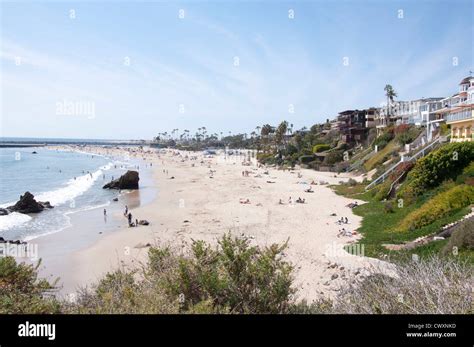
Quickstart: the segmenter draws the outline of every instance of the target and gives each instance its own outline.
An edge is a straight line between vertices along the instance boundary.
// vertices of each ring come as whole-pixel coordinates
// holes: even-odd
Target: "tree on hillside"
[[[388,84],[384,87],[385,95],[387,98],[387,107],[388,115],[389,117],[391,115],[391,111],[390,107],[391,103],[393,103],[395,97],[397,97],[397,94],[393,88],[390,84]]]

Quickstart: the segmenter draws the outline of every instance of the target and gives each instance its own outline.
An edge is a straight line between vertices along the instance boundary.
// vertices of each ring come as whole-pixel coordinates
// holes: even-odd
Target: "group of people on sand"
[[[242,171],[242,177],[249,177],[250,171],[246,170],[244,171]]]
[[[358,202],[356,200],[354,203],[350,203],[347,205],[345,206],[350,208],[351,208],[351,209],[358,206]]]
[[[305,199],[303,199],[300,197],[298,197],[295,201],[295,203],[299,203],[304,204],[306,203]],[[293,204],[293,200],[291,196],[290,196],[288,200],[288,204],[291,205]],[[284,205],[284,203],[282,199],[279,199],[279,205]]]
[[[127,218],[129,227],[138,227],[139,223],[138,219],[135,219],[135,222],[133,222],[133,217],[130,211],[129,210],[127,205],[126,204],[124,212],[124,216]]]
[[[342,237],[340,236],[347,237],[353,237],[351,236],[356,235],[356,232],[355,231],[353,232],[350,231],[345,229],[346,228],[341,228],[343,229],[340,229],[338,234],[337,237]]]
[[[338,237],[351,237],[357,234],[357,232],[355,231],[351,232],[350,230],[346,230],[343,226],[343,228],[338,230],[337,238]],[[345,224],[349,224],[349,221],[347,217],[342,217],[341,215],[341,218],[336,221],[336,224],[340,225]],[[336,216],[336,213],[332,213],[331,216]],[[348,204],[347,207],[349,207]]]
[[[348,219],[347,217],[342,217],[335,223],[339,225],[344,224],[349,224]]]

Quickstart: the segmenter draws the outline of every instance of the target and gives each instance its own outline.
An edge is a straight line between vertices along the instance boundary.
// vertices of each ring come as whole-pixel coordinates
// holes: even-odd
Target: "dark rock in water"
[[[114,202],[118,201],[118,198],[114,198],[113,201],[116,201]]]
[[[49,209],[54,207],[49,203],[51,202],[47,201],[45,202],[39,202],[39,204],[41,204],[44,208],[48,208]]]
[[[16,240],[6,240],[2,237],[0,237],[0,243],[3,243],[17,245],[27,245],[27,243],[26,241]]]
[[[137,223],[140,225],[149,225],[149,222],[146,220],[141,220]]]
[[[137,171],[128,171],[118,179],[112,181],[103,186],[104,189],[139,189],[139,175]]]
[[[9,213],[7,209],[1,208],[0,209],[0,216],[7,215],[9,214],[7,213]]]
[[[31,213],[38,213],[42,211],[46,208],[53,208],[49,202],[39,202],[35,200],[33,195],[29,192],[25,192],[25,194],[21,196],[19,201],[15,205],[7,207],[7,210],[11,212],[26,213],[24,214]]]
[[[37,152],[35,151],[33,151],[32,154],[37,154]]]

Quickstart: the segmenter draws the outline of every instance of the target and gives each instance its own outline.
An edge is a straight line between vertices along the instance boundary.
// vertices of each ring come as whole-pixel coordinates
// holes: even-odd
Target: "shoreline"
[[[79,250],[90,247],[105,236],[119,231],[126,224],[126,220],[122,215],[125,204],[132,208],[152,202],[156,197],[156,191],[151,182],[151,175],[147,169],[141,168],[140,175],[142,186],[141,191],[125,190],[118,192],[111,191],[110,198],[106,203],[87,207],[78,210],[67,212],[63,215],[67,218],[67,222],[56,230],[43,234],[35,236],[28,242],[36,247],[42,261],[39,271],[40,276],[52,280],[59,278],[59,288],[58,295],[70,294],[76,290],[77,284],[74,280],[73,274],[74,270],[71,254]],[[76,152],[73,146],[60,147],[52,146],[48,150],[59,150],[72,153]],[[99,181],[99,184],[90,188],[89,193],[95,194],[94,189],[100,189],[103,183]],[[80,148],[80,153],[99,156],[94,150],[85,152],[83,148]],[[114,158],[102,155],[118,163],[123,161],[123,157],[119,156]],[[107,208],[107,216],[105,219],[102,210]],[[32,259],[25,259],[29,263],[37,263]],[[141,166],[142,161],[138,158],[136,162]],[[123,173],[128,169],[124,166]],[[116,203],[113,198],[119,198]]]
[[[158,195],[148,204],[130,210],[133,214],[149,221],[150,225],[137,228],[123,227],[96,240],[93,245],[70,254],[69,283],[68,288],[87,286],[95,282],[106,273],[120,267],[130,269],[147,261],[148,245],[168,245],[175,249],[186,250],[192,240],[203,240],[215,245],[218,238],[228,232],[234,235],[244,234],[251,238],[253,244],[264,246],[289,241],[285,256],[294,266],[295,286],[298,290],[298,298],[313,301],[322,295],[333,296],[348,281],[384,265],[380,260],[348,254],[342,247],[355,242],[360,236],[337,237],[338,230],[343,227],[354,231],[360,226],[361,218],[353,214],[346,205],[355,201],[338,195],[326,185],[320,185],[319,180],[333,184],[353,178],[360,179],[351,175],[300,169],[285,171],[272,168],[258,168],[253,158],[251,166],[243,166],[238,155],[226,158],[221,154],[207,157],[200,153],[171,150],[154,151],[145,149],[131,154],[128,149],[107,149],[118,156],[126,154],[142,158],[153,165],[153,185],[158,188]],[[350,224],[341,226],[335,223],[341,216],[348,217]],[[311,181],[316,181],[317,185],[312,185],[314,193],[304,193]],[[306,204],[294,203],[298,197],[305,198]],[[250,204],[240,204],[239,199],[249,199]],[[289,205],[287,200],[291,195],[293,203]],[[248,177],[243,175],[242,171],[249,171]],[[284,205],[279,205],[279,199],[284,200]],[[100,153],[103,148],[96,148]]]

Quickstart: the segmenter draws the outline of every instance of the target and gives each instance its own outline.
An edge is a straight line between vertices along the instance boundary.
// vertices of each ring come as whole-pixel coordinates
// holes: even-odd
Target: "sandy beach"
[[[340,229],[355,231],[360,223],[360,217],[354,215],[347,205],[353,201],[335,194],[329,186],[351,178],[362,179],[350,175],[299,169],[282,171],[272,168],[259,167],[253,158],[248,165],[242,165],[247,156],[226,156],[222,153],[206,157],[202,153],[162,150],[158,153],[151,150],[109,149],[90,147],[81,150],[102,154],[140,157],[153,166],[153,179],[158,191],[157,198],[150,204],[130,209],[134,219],[147,219],[151,225],[129,228],[124,217],[124,227],[112,233],[105,234],[91,246],[72,253],[67,264],[67,275],[58,274],[68,290],[93,283],[107,272],[119,267],[132,268],[147,260],[148,245],[168,245],[175,249],[182,247],[186,248],[192,240],[204,240],[213,244],[225,233],[249,236],[256,245],[263,246],[289,241],[285,256],[294,266],[295,286],[298,290],[298,299],[314,300],[322,295],[333,296],[346,281],[354,278],[365,270],[372,270],[380,265],[379,260],[350,254],[343,250],[343,246],[356,241],[359,235],[337,237]],[[349,224],[340,225],[335,222],[341,217],[348,217]],[[306,203],[295,203],[298,198],[304,199]],[[311,186],[313,193],[304,192]]]

